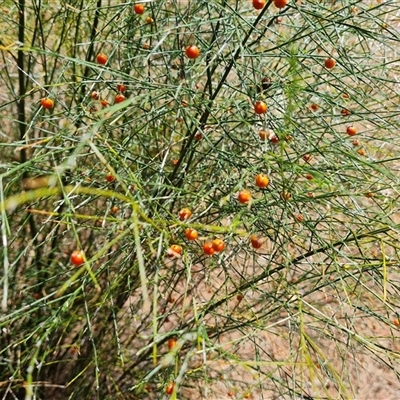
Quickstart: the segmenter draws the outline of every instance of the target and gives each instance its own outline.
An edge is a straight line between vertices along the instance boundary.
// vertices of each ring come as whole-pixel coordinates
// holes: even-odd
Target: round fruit
[[[187,228],[185,232],[185,235],[186,239],[192,241],[197,239],[198,238],[198,234],[197,230],[191,228]]]
[[[333,58],[329,58],[327,59],[326,59],[324,64],[327,69],[331,69],[335,67],[336,63],[336,62]]]
[[[262,246],[262,242],[261,241],[256,235],[252,235],[250,238],[251,242],[253,248],[258,249]]]
[[[264,188],[268,186],[269,184],[269,177],[264,174],[258,174],[255,178],[255,182],[256,186],[260,188]]]
[[[261,10],[265,5],[266,1],[264,0],[253,0],[252,3],[253,3],[253,7],[258,10]]]
[[[116,214],[119,210],[120,209],[116,206],[113,206],[110,211],[112,212],[110,213]]]
[[[110,173],[109,172],[106,176],[107,183],[108,182],[110,183],[115,181],[115,176],[114,176]]]
[[[279,142],[279,137],[277,135],[273,134],[269,136],[269,141],[273,144],[278,144]]]
[[[264,130],[260,130],[259,132],[259,136],[261,140],[263,140],[267,139],[269,135],[268,132]]]
[[[93,91],[91,94],[91,98],[94,100],[99,100],[100,96],[100,93],[97,91]]]
[[[117,94],[115,97],[115,103],[120,103],[126,100],[126,97],[125,96],[121,94]]]
[[[200,52],[199,48],[195,45],[191,45],[186,48],[185,51],[186,56],[190,59],[194,59],[198,57],[200,53]]]
[[[295,217],[297,221],[302,222],[304,220],[304,216],[301,214],[295,214]]]
[[[216,252],[220,252],[224,250],[225,248],[225,244],[223,240],[219,239],[214,239],[212,242],[212,246],[215,251]]]
[[[312,156],[313,155],[306,153],[308,154],[304,154],[302,157],[304,161],[309,162],[311,160]]]
[[[109,104],[107,100],[104,99],[103,98],[100,102],[103,107],[107,107]]]
[[[290,200],[291,196],[291,193],[289,192],[282,192],[280,195],[280,196],[282,199],[287,201]]]
[[[310,174],[305,174],[305,178],[308,180],[313,180],[313,176]]]
[[[153,24],[154,23],[154,19],[152,17],[148,16],[146,19],[146,23],[149,24]]]
[[[350,111],[347,109],[342,109],[341,111],[341,115],[346,116],[350,115]]]
[[[45,109],[52,109],[54,106],[54,101],[52,99],[48,98],[43,98],[41,101],[41,106]]]
[[[171,245],[169,250],[171,251],[172,255],[178,255],[182,253],[182,247],[179,245],[173,244],[175,245]]]
[[[168,349],[171,350],[175,347],[177,342],[176,338],[172,338],[168,340]]]
[[[346,130],[346,131],[349,136],[353,136],[356,135],[357,131],[355,127],[353,126],[348,126]]]
[[[268,109],[266,103],[262,101],[256,101],[256,103],[254,105],[254,109],[255,113],[259,114],[264,114],[267,110]]]
[[[70,260],[73,265],[78,266],[82,265],[84,262],[84,256],[82,251],[80,250],[74,250],[71,255]]]
[[[274,4],[276,8],[280,9],[286,7],[286,6],[288,2],[288,0],[274,0]]]
[[[122,93],[124,93],[126,90],[126,86],[123,84],[118,84],[117,86],[117,90]]]
[[[180,210],[178,214],[179,215],[179,219],[182,221],[186,220],[190,218],[192,214],[192,211],[188,208],[185,207]]]
[[[165,390],[166,394],[171,395],[173,393],[174,387],[174,382],[172,382],[174,381],[170,382],[167,386]]]
[[[312,111],[317,111],[319,107],[317,104],[313,103],[310,107]]]
[[[206,242],[203,246],[203,250],[206,255],[213,255],[215,252],[212,242]]]
[[[134,7],[134,11],[135,13],[140,15],[144,13],[144,5],[142,4],[135,4]]]
[[[99,54],[98,54],[96,58],[97,62],[98,63],[102,65],[105,65],[107,63],[108,59],[106,55],[102,53],[101,53]]]
[[[247,190],[241,190],[243,191],[239,191],[238,196],[238,201],[241,203],[246,203],[250,201],[251,199],[251,193]]]

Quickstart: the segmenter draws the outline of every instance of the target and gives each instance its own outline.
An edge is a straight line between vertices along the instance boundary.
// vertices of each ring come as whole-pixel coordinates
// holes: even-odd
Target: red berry
[[[105,65],[107,63],[108,59],[108,58],[105,54],[101,53],[99,54],[98,54],[96,58],[97,62],[98,63],[102,65]]]
[[[84,262],[84,256],[82,251],[80,250],[75,250],[71,255],[70,260],[73,265],[78,266],[82,265]]]
[[[206,255],[213,255],[215,252],[215,248],[214,250],[212,242],[206,242],[203,246],[203,250]]]
[[[145,8],[143,4],[135,4],[134,7],[134,11],[135,13],[140,15],[144,13],[144,10]]]
[[[45,109],[52,109],[54,106],[54,101],[52,99],[48,98],[43,98],[41,101],[41,106]]]
[[[261,10],[265,5],[266,1],[264,0],[253,0],[252,3],[254,8],[258,10]]]
[[[185,50],[185,53],[188,58],[193,59],[197,58],[199,56],[200,52],[199,48],[195,45],[190,45],[192,46],[188,46]]]

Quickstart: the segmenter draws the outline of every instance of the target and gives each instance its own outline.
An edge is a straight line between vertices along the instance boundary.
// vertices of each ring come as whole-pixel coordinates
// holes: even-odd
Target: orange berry
[[[212,242],[206,242],[203,246],[203,250],[206,255],[213,255],[215,252],[215,248],[214,250]]]
[[[176,338],[172,338],[168,340],[168,349],[171,350],[175,347],[177,342]]]
[[[310,161],[312,157],[311,155],[307,153],[308,154],[303,155],[303,157],[302,157],[304,161],[308,162]]]
[[[223,240],[219,239],[214,239],[212,242],[212,246],[215,251],[216,252],[220,252],[224,250],[225,248],[225,244]]]
[[[302,222],[304,219],[303,215],[301,214],[295,214],[295,217],[297,221]]]
[[[330,69],[334,68],[336,64],[336,62],[333,58],[330,58],[326,59],[324,64],[325,66],[325,68]]]
[[[154,23],[154,19],[152,17],[148,16],[146,19],[146,23],[149,24],[150,24]]]
[[[182,247],[180,245],[174,244],[170,246],[168,253],[169,256],[177,256],[181,254],[182,252]]]
[[[74,250],[71,255],[70,260],[73,265],[78,266],[82,265],[84,262],[84,256],[82,251],[80,250]]]
[[[312,175],[310,174],[305,174],[305,178],[308,180],[313,180],[314,179]]]
[[[135,13],[140,15],[144,13],[144,10],[145,8],[143,4],[135,4],[134,7],[134,11]]]
[[[126,97],[125,96],[121,94],[117,94],[115,97],[115,103],[117,103],[117,104],[122,102],[126,100]]]
[[[398,318],[394,318],[396,319],[393,319],[393,324],[396,326],[400,326],[400,320]]]
[[[353,126],[348,126],[346,130],[346,131],[349,136],[353,136],[356,135],[357,131],[355,127]]]
[[[192,214],[192,211],[188,208],[185,207],[180,210],[178,214],[179,215],[179,219],[182,221],[186,220],[190,218]]]
[[[262,242],[256,235],[252,235],[250,238],[251,242],[253,248],[258,249],[262,246]]]
[[[197,239],[198,238],[198,234],[197,230],[191,228],[187,228],[185,232],[185,235],[186,239],[192,241]]]
[[[109,104],[107,100],[104,99],[103,98],[100,102],[103,107],[107,107]]]
[[[286,6],[288,2],[288,0],[274,0],[274,4],[276,8],[280,9],[286,7]]]
[[[359,146],[360,142],[359,141],[355,139],[356,140],[352,140],[353,147],[354,146]]]
[[[250,201],[251,199],[251,193],[247,190],[240,190],[238,194],[238,201],[241,203],[246,203]]]
[[[279,142],[279,137],[277,135],[273,134],[269,136],[269,141],[273,144],[278,144]]]
[[[291,196],[290,192],[282,192],[280,195],[281,199],[288,201],[291,197]]]
[[[258,174],[255,178],[255,182],[256,186],[260,188],[264,188],[268,186],[269,184],[269,179],[267,175],[263,174]]]
[[[258,133],[261,140],[265,140],[269,138],[269,132],[268,132],[264,130],[260,130],[259,133]]]
[[[110,182],[114,182],[116,178],[110,173],[109,172],[106,176],[106,178],[107,182],[112,183]]]
[[[100,96],[99,92],[97,91],[93,91],[91,94],[91,98],[94,100],[99,100]]]
[[[52,99],[48,98],[44,98],[42,99],[41,100],[41,106],[45,109],[52,109],[54,106],[54,101]]]
[[[256,101],[254,104],[254,109],[255,113],[260,115],[266,113],[266,112],[268,108],[265,102],[261,101]]]
[[[174,387],[174,382],[172,382],[174,381],[170,382],[167,386],[165,390],[166,394],[171,395],[173,393]]]
[[[350,115],[350,111],[347,109],[343,109],[342,108],[341,113],[343,116],[346,116]]]
[[[108,59],[108,58],[105,54],[101,53],[99,54],[98,54],[96,58],[97,62],[98,63],[102,65],[105,65],[107,63]]]
[[[320,108],[319,107],[317,104],[313,103],[310,107],[312,111],[316,111]]]
[[[195,45],[191,45],[186,48],[185,51],[186,56],[190,59],[194,59],[198,57],[200,53],[200,52],[199,48]]]
[[[265,5],[266,1],[264,0],[253,0],[252,3],[254,8],[258,10],[261,10]]]
[[[122,93],[126,91],[126,86],[123,84],[118,84],[117,86],[117,90]]]

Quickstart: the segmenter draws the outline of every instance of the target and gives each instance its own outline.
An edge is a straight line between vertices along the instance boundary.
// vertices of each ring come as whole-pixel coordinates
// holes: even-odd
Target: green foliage
[[[255,398],[364,398],[366,393],[357,384],[365,369],[360,360],[384,369],[394,388],[398,388],[399,287],[398,220],[398,77],[397,52],[399,44],[396,15],[400,9],[396,2],[364,1],[291,1],[279,13],[270,0],[260,12],[253,9],[252,3],[234,0],[187,2],[172,0],[146,1],[144,15],[134,14],[133,4],[110,1],[38,2],[21,0],[4,2],[0,7],[0,199],[1,237],[0,394],[7,399],[164,399],[167,384],[175,382],[172,399],[220,399],[250,394]],[[220,237],[227,247],[211,256],[204,255],[203,244]],[[84,251],[85,262],[74,267],[69,258],[75,248]],[[254,177],[262,172],[271,179],[266,189],[256,187]],[[184,49],[195,43],[200,49],[199,58],[187,59]],[[252,107],[258,99],[267,103],[269,111],[258,116]],[[237,201],[237,192],[248,189],[253,199],[245,205]],[[53,109],[44,111],[39,102],[46,96],[56,101]],[[200,237],[193,242],[185,238],[186,228],[197,229]],[[193,213],[189,219],[179,219],[179,210],[187,206]],[[105,66],[95,62],[99,52],[109,57]],[[335,68],[328,69],[323,65],[328,56],[336,60]],[[253,234],[263,243],[259,250],[252,247]],[[182,254],[170,252],[173,244],[182,246]],[[354,137],[345,132],[351,124],[358,131]],[[115,96],[123,93],[127,100],[115,103]],[[176,347],[168,348],[170,338],[177,338]]]

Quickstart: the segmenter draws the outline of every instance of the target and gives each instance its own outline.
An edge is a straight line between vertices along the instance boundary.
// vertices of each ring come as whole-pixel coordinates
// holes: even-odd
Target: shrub
[[[45,399],[200,398],[362,398],[367,392],[356,384],[369,368],[385,368],[386,380],[398,389],[398,298],[399,294],[398,221],[398,78],[396,2],[366,1],[300,1],[256,3],[231,0],[189,2],[158,0],[136,8],[128,2],[35,2],[6,0],[1,7],[1,84],[0,201],[2,242],[0,388],[3,398]]]

